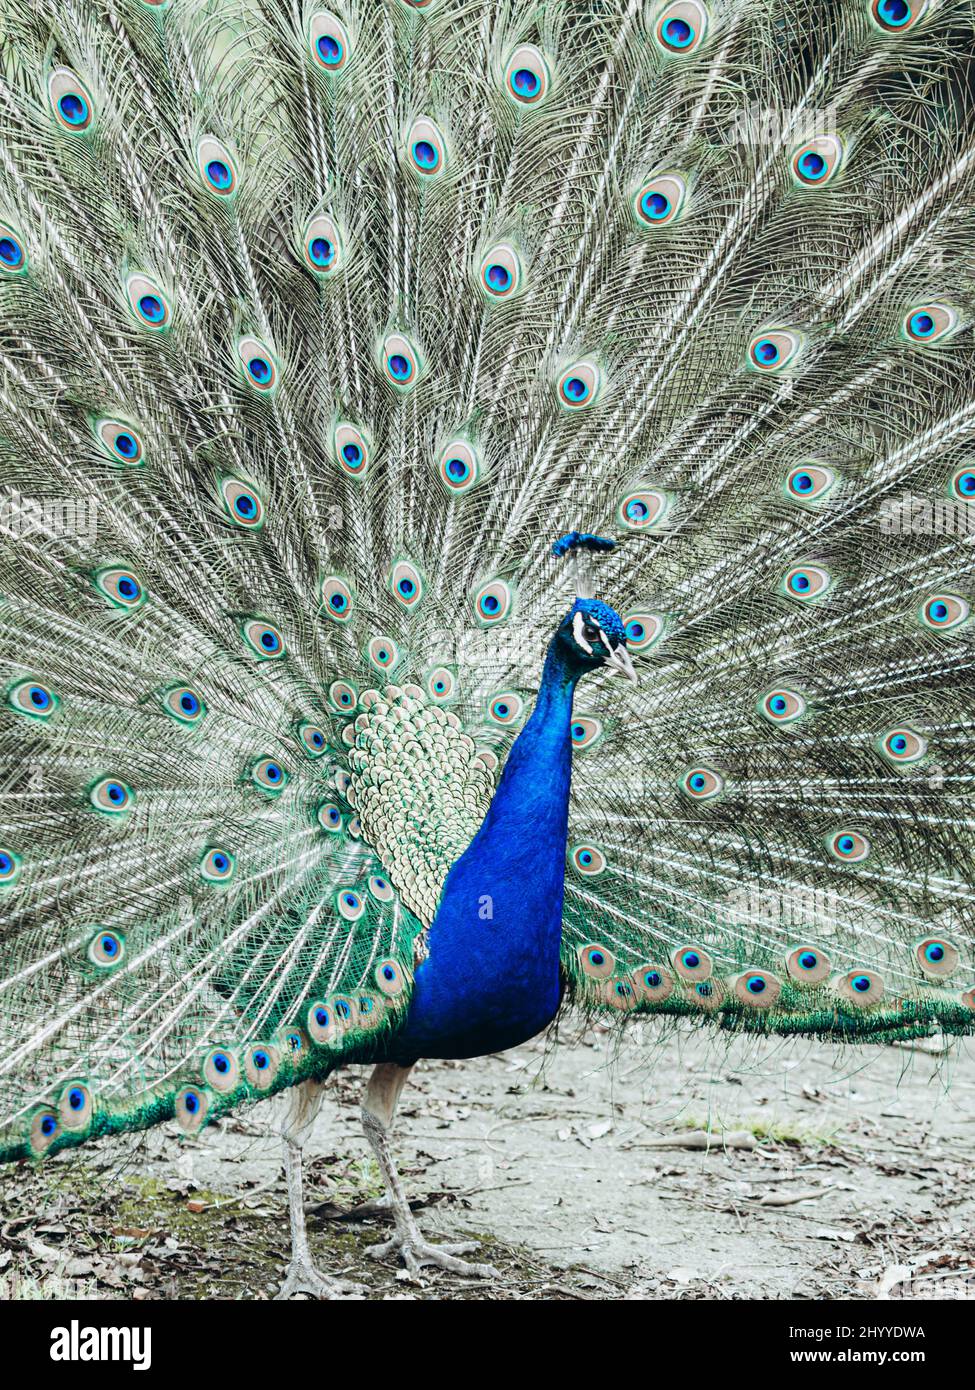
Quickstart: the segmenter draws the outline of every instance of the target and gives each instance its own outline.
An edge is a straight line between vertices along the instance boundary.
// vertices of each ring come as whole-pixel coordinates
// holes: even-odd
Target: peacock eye
[[[344,246],[337,224],[331,216],[321,213],[312,218],[306,225],[301,242],[303,257],[309,269],[320,279],[327,278],[340,268],[344,259]]]
[[[509,691],[495,696],[488,702],[487,711],[487,716],[490,722],[506,727],[516,722],[522,713],[524,702],[518,694]]]
[[[386,879],[378,875],[371,875],[368,882],[369,893],[378,901],[385,903],[391,902],[395,896],[393,888]]]
[[[615,957],[611,951],[600,943],[589,943],[578,947],[577,954],[580,966],[585,974],[591,978],[602,979],[610,977],[614,972],[616,965]]]
[[[699,0],[677,0],[677,3],[668,4],[655,20],[654,34],[658,43],[665,52],[677,55],[685,55],[695,51],[706,35],[709,19],[708,11]]]
[[[922,972],[927,976],[935,979],[948,977],[959,967],[960,955],[957,947],[951,942],[941,937],[931,936],[923,938],[914,945],[915,959]]]
[[[69,1130],[78,1130],[86,1128],[92,1117],[92,1099],[90,1089],[81,1081],[75,1081],[64,1087],[61,1093],[58,1106],[59,1117],[64,1127]]]
[[[504,620],[510,616],[513,604],[513,592],[511,587],[506,581],[498,579],[488,582],[476,591],[473,597],[473,604],[478,623],[484,627],[489,627]]]
[[[134,273],[126,280],[126,294],[132,313],[142,325],[156,332],[160,332],[169,327],[171,319],[171,308],[166,294],[156,282],[144,274]]]
[[[63,129],[73,134],[83,133],[91,127],[94,117],[94,106],[89,92],[78,76],[68,67],[58,67],[51,72],[47,85],[49,102],[56,119]]]
[[[95,420],[93,426],[97,440],[114,463],[129,467],[137,466],[144,462],[141,436],[126,421],[106,417]]]
[[[819,948],[806,945],[799,945],[791,948],[786,957],[786,968],[790,978],[803,985],[818,985],[828,979],[832,969],[830,960]]]
[[[447,700],[456,693],[457,681],[450,669],[444,666],[438,666],[431,671],[427,677],[425,683],[427,691],[431,698],[438,702]]]
[[[782,370],[792,362],[802,346],[802,336],[793,329],[776,328],[764,331],[754,336],[749,342],[747,356],[749,366],[760,372],[773,374]]]
[[[758,712],[769,722],[775,724],[787,724],[797,721],[805,712],[808,705],[802,693],[783,687],[775,687],[762,696],[758,703]]]
[[[403,560],[396,563],[391,570],[388,583],[390,591],[398,602],[407,609],[412,609],[421,601],[424,590],[423,579],[418,569],[408,561]]]
[[[222,500],[228,516],[238,526],[248,529],[259,529],[264,523],[264,506],[256,489],[238,478],[229,476],[222,479],[219,486]]]
[[[316,66],[331,76],[342,71],[349,59],[351,50],[347,31],[341,22],[329,11],[317,11],[310,16],[307,30],[309,51]]]
[[[478,272],[478,283],[481,290],[488,300],[512,299],[521,289],[523,270],[520,255],[514,246],[508,243],[500,243],[490,249],[481,260]]]
[[[380,671],[388,671],[399,661],[399,650],[397,644],[390,638],[386,636],[378,636],[371,638],[367,648],[367,657],[371,664]]]
[[[937,631],[949,631],[958,627],[968,619],[970,612],[970,606],[967,600],[959,596],[940,593],[926,599],[919,610],[918,616],[923,625]]]
[[[951,494],[962,500],[969,501],[975,501],[975,468],[971,463],[957,470],[952,477],[949,489]]]
[[[20,681],[10,688],[7,693],[7,703],[10,708],[19,713],[45,720],[58,708],[59,699],[47,686],[39,682],[29,679]]]
[[[410,390],[421,376],[423,365],[421,355],[413,343],[403,334],[394,332],[387,335],[382,346],[381,360],[383,373],[388,381],[400,391]]]
[[[627,979],[617,979],[609,981],[605,988],[604,999],[610,1006],[620,1009],[630,1009],[636,1005],[636,994],[632,983]]]
[[[854,863],[862,861],[869,856],[871,848],[870,842],[865,836],[854,830],[842,829],[828,836],[826,841],[829,852],[833,858],[840,862]]]
[[[276,1047],[260,1043],[244,1050],[244,1071],[249,1084],[259,1090],[266,1090],[272,1086],[280,1066],[280,1055]]]
[[[405,988],[407,982],[402,969],[394,959],[385,959],[377,964],[373,973],[374,980],[382,993],[390,997],[394,997],[400,994]]]
[[[270,757],[264,757],[251,766],[250,775],[252,782],[261,790],[267,793],[274,794],[280,793],[289,782],[289,775],[280,762]]]
[[[342,471],[354,477],[361,477],[366,473],[370,460],[372,447],[370,438],[366,431],[345,421],[339,421],[333,429],[332,442],[333,456]]]
[[[577,716],[572,722],[570,729],[570,736],[572,744],[575,749],[582,750],[591,747],[599,738],[602,732],[603,726],[601,720],[588,716]]]
[[[313,1042],[319,1045],[326,1045],[334,1041],[337,1035],[337,1025],[333,1009],[324,1001],[316,1001],[309,1008],[306,1014],[305,1019],[307,1030]]]
[[[572,866],[584,877],[595,877],[603,873],[607,867],[607,859],[605,853],[599,848],[592,844],[581,844],[573,847],[569,853],[569,859]]]
[[[797,149],[792,155],[791,164],[793,175],[797,183],[806,187],[822,187],[829,183],[839,170],[844,153],[841,141],[835,136],[822,136],[809,141]]]
[[[255,337],[248,335],[240,339],[236,345],[236,354],[241,375],[244,380],[258,392],[265,393],[273,391],[278,383],[278,368],[276,359],[267,345]]]
[[[455,439],[447,444],[439,453],[436,464],[438,476],[452,494],[464,493],[475,485],[481,473],[481,461],[477,450],[465,440]]]
[[[265,659],[277,659],[284,655],[285,645],[280,631],[272,624],[258,618],[250,618],[245,620],[240,629],[242,636],[256,656]]]
[[[907,726],[899,726],[890,730],[879,738],[876,746],[883,757],[892,764],[909,764],[917,761],[925,755],[928,745],[925,738]]]
[[[317,813],[317,819],[320,826],[325,830],[331,833],[336,833],[342,829],[342,817],[339,808],[334,803],[328,802],[320,806]]]
[[[351,618],[353,611],[353,600],[350,586],[339,576],[328,576],[322,582],[321,594],[324,612],[336,622],[345,623]]]
[[[422,180],[435,179],[443,173],[446,162],[446,143],[443,134],[435,122],[428,118],[422,116],[414,122],[407,137],[405,148],[408,165]]]
[[[200,874],[207,882],[226,882],[234,875],[236,864],[235,856],[223,848],[215,847],[206,850],[200,863]]]
[[[900,33],[911,29],[923,16],[927,8],[928,0],[871,0],[870,12],[874,20],[883,31],[889,33]]]
[[[780,584],[780,592],[790,598],[805,602],[811,602],[823,596],[832,585],[832,577],[823,567],[815,565],[795,565],[787,571]]]
[[[197,725],[205,716],[207,712],[206,705],[197,693],[188,686],[181,685],[172,687],[162,692],[161,699],[164,710],[175,719],[187,725]]]
[[[787,475],[785,483],[786,495],[795,501],[808,502],[821,498],[831,489],[836,480],[836,474],[832,469],[824,465],[810,462],[792,468]]]
[[[0,223],[0,273],[11,275],[18,275],[27,269],[27,256],[19,236],[7,224]]]
[[[174,1099],[174,1109],[176,1121],[185,1133],[190,1134],[198,1132],[206,1121],[209,1108],[209,1099],[207,1091],[194,1087],[186,1087],[177,1093]]]
[[[0,848],[0,887],[9,886],[16,882],[20,872],[21,861],[19,856],[11,850]]]
[[[903,319],[901,329],[902,335],[908,342],[930,345],[943,339],[958,325],[958,312],[949,306],[933,303],[919,306],[909,311]]]
[[[236,192],[238,175],[235,162],[227,149],[212,136],[205,136],[199,142],[197,148],[197,170],[205,189],[221,197],[230,197]]]
[[[636,968],[631,975],[638,992],[644,998],[652,1002],[663,1002],[673,993],[673,979],[667,970],[660,964],[645,964]]]
[[[597,400],[602,390],[603,378],[601,369],[596,361],[589,359],[583,359],[573,364],[561,373],[557,381],[557,390],[560,403],[567,410],[576,411],[588,408]]]
[[[302,722],[298,728],[299,737],[307,753],[313,758],[319,758],[327,750],[327,737],[324,730],[320,726],[307,722]]]
[[[591,643],[595,641],[599,638],[599,629],[588,623],[584,625],[583,632],[586,639]]]
[[[305,1035],[298,1027],[279,1034],[281,1045],[286,1055],[290,1055],[293,1063],[299,1059],[297,1055],[305,1050],[307,1042]]]
[[[637,225],[645,229],[656,229],[667,225],[678,219],[683,212],[687,194],[687,183],[682,175],[671,172],[656,175],[638,189],[631,204],[633,215]]]
[[[751,969],[746,971],[734,981],[733,992],[736,998],[747,1007],[760,1010],[772,1007],[778,998],[781,991],[781,983],[776,976],[763,970]]]
[[[97,966],[103,968],[111,968],[118,965],[123,958],[125,950],[124,936],[117,932],[103,929],[99,929],[90,940],[87,949],[87,954],[90,961]]]
[[[134,801],[134,794],[129,786],[119,779],[110,776],[101,778],[89,788],[88,797],[90,804],[97,810],[110,815],[119,815],[129,810]]]
[[[203,1071],[205,1082],[217,1092],[224,1093],[234,1090],[239,1081],[239,1064],[235,1055],[228,1048],[218,1047],[211,1050],[206,1056],[203,1067]]]
[[[625,615],[623,619],[627,645],[631,653],[639,653],[646,650],[656,642],[663,633],[665,622],[663,615],[649,612],[633,612]]]
[[[341,680],[336,680],[329,686],[329,699],[335,709],[343,713],[351,713],[356,707],[358,703],[358,693],[355,687],[348,682]]]
[[[629,530],[638,531],[649,531],[660,525],[669,511],[670,499],[666,493],[658,490],[645,488],[625,495],[620,501],[617,511],[619,523]]]
[[[335,898],[335,903],[340,915],[346,920],[355,921],[360,918],[365,910],[365,905],[360,895],[350,888],[340,889]]]
[[[696,801],[706,801],[714,799],[723,791],[725,784],[723,776],[715,770],[702,766],[697,766],[685,773],[680,782],[680,787],[688,797]]]
[[[110,566],[96,571],[92,578],[96,587],[113,606],[120,609],[132,610],[141,606],[145,599],[145,591],[140,581],[131,570],[117,566]]]
[[[682,979],[692,982],[700,982],[710,979],[713,969],[713,963],[709,954],[696,944],[685,944],[674,949],[671,955],[671,963],[675,971]]]
[[[31,1116],[29,1132],[29,1144],[31,1152],[34,1156],[40,1156],[48,1150],[61,1133],[61,1127],[58,1116],[54,1110],[47,1106],[41,1106],[36,1109]]]
[[[540,104],[546,96],[551,79],[550,67],[541,50],[533,44],[522,44],[512,53],[505,66],[505,92],[509,99],[520,106],[532,106]]]
[[[884,997],[885,989],[882,977],[874,971],[857,969],[846,973],[835,981],[833,987],[838,995],[847,1003],[859,1008],[878,1003]]]

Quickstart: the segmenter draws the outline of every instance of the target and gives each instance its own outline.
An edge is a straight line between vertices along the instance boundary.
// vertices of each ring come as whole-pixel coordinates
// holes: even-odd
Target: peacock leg
[[[322,1103],[325,1084],[307,1080],[289,1091],[286,1098],[287,1106],[281,1130],[284,1150],[284,1161],[288,1190],[291,1243],[291,1260],[284,1282],[276,1296],[276,1300],[287,1300],[297,1293],[306,1293],[315,1298],[333,1300],[361,1297],[363,1292],[361,1286],[320,1273],[313,1264],[309,1248],[303,1202],[302,1149],[306,1137]]]
[[[412,1213],[392,1156],[390,1133],[397,1103],[412,1068],[383,1062],[373,1069],[362,1103],[362,1119],[365,1132],[375,1154],[386,1185],[386,1198],[395,1222],[395,1233],[389,1240],[370,1246],[368,1254],[377,1259],[393,1253],[399,1254],[407,1269],[416,1276],[424,1266],[436,1266],[455,1274],[481,1278],[498,1278],[498,1271],[489,1265],[463,1261],[456,1256],[478,1249],[475,1241],[436,1246],[424,1240]]]

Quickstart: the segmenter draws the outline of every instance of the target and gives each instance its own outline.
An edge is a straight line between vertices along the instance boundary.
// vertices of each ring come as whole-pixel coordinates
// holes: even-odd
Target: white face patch
[[[589,655],[593,655],[593,649],[591,645],[585,638],[583,634],[583,629],[585,625],[585,619],[583,613],[577,612],[574,617],[573,622],[573,636],[578,646]]]

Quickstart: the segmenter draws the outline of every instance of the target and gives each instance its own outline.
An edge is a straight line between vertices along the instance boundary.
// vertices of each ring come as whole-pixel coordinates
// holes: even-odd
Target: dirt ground
[[[336,1079],[306,1149],[306,1193],[312,1249],[322,1270],[357,1280],[376,1299],[615,1299],[970,1298],[975,1296],[975,1188],[968,1182],[975,1150],[975,1050],[970,1042],[856,1050],[801,1041],[720,1040],[701,1032],[641,1024],[621,1041],[598,1027],[472,1062],[421,1064],[401,1106],[396,1142],[401,1169],[425,1233],[435,1240],[477,1237],[502,1278],[491,1285],[432,1271],[415,1283],[394,1262],[369,1259],[368,1247],[384,1239],[388,1227],[367,1205],[379,1192],[378,1174],[358,1123],[359,1070]],[[132,1138],[103,1141],[78,1157],[0,1172],[0,1298],[78,1297],[263,1299],[272,1296],[287,1264],[287,1207],[272,1100],[188,1141],[168,1127]]]

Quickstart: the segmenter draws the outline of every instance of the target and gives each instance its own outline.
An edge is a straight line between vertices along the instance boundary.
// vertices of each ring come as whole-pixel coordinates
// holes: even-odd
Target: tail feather
[[[230,1106],[359,1057],[402,1016],[417,939],[531,702],[547,638],[572,596],[550,540],[572,529],[614,534],[623,543],[599,562],[599,587],[624,616],[641,687],[590,677],[578,692],[563,965],[581,1006],[705,1017],[723,1026],[877,1040],[972,1026],[971,613],[973,159],[969,17],[960,3],[704,4],[566,6],[354,0],[336,7],[135,3],[122,11],[74,0],[8,16],[0,84],[0,459],[3,467],[0,641],[5,830],[0,851],[0,1126],[5,1154],[33,1153],[174,1116],[189,1130]]]

